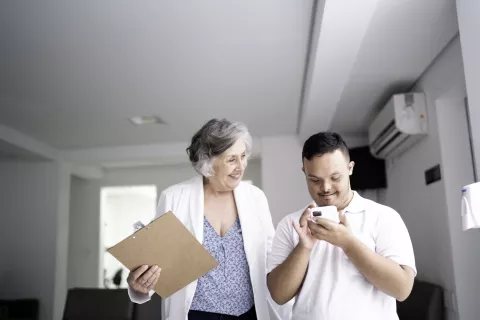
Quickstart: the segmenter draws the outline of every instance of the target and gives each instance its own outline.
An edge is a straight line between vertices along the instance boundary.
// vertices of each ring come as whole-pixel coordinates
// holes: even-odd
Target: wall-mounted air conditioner
[[[369,128],[369,140],[370,150],[373,156],[382,159],[389,159],[400,155],[417,142],[428,133],[426,105],[426,101],[424,93],[404,93],[393,95],[384,107],[376,116]]]

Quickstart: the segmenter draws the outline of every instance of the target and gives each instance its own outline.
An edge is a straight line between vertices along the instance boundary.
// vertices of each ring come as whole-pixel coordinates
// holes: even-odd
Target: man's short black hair
[[[302,154],[302,164],[304,159],[310,160],[316,156],[321,156],[328,153],[332,153],[337,150],[340,150],[345,156],[348,162],[350,160],[349,151],[346,143],[343,139],[338,133],[332,132],[320,132],[313,135],[306,140],[303,147]]]

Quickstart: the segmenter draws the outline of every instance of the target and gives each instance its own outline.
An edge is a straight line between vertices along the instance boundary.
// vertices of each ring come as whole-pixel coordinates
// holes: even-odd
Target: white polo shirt
[[[398,320],[396,309],[396,300],[377,289],[369,282],[352,263],[341,249],[325,241],[318,241],[312,251],[310,256],[309,265],[304,283],[294,303],[292,319],[297,320]],[[407,229],[400,215],[393,209],[370,200],[365,199],[355,192],[352,201],[345,210],[346,215],[354,235],[373,251],[400,264],[411,267],[416,274],[415,260],[411,240]],[[285,217],[278,225],[273,243],[271,255],[268,260],[268,272],[272,271],[275,267],[284,262],[299,242],[299,237],[292,225],[292,221],[298,220],[306,208]]]

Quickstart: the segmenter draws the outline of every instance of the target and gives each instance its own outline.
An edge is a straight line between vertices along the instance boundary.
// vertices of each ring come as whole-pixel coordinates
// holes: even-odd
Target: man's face
[[[334,205],[339,209],[344,209],[351,194],[350,181],[350,175],[352,174],[354,163],[348,161],[344,154],[338,149],[333,152],[327,153],[321,156],[315,156],[310,160],[304,159],[304,165],[303,170],[305,174],[309,191],[313,200],[320,206]]]

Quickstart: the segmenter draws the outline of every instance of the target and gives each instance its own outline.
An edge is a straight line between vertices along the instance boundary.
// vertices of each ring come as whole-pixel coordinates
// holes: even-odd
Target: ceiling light
[[[129,119],[133,124],[139,126],[139,125],[156,124],[167,124],[162,119],[156,116],[137,116]]]

